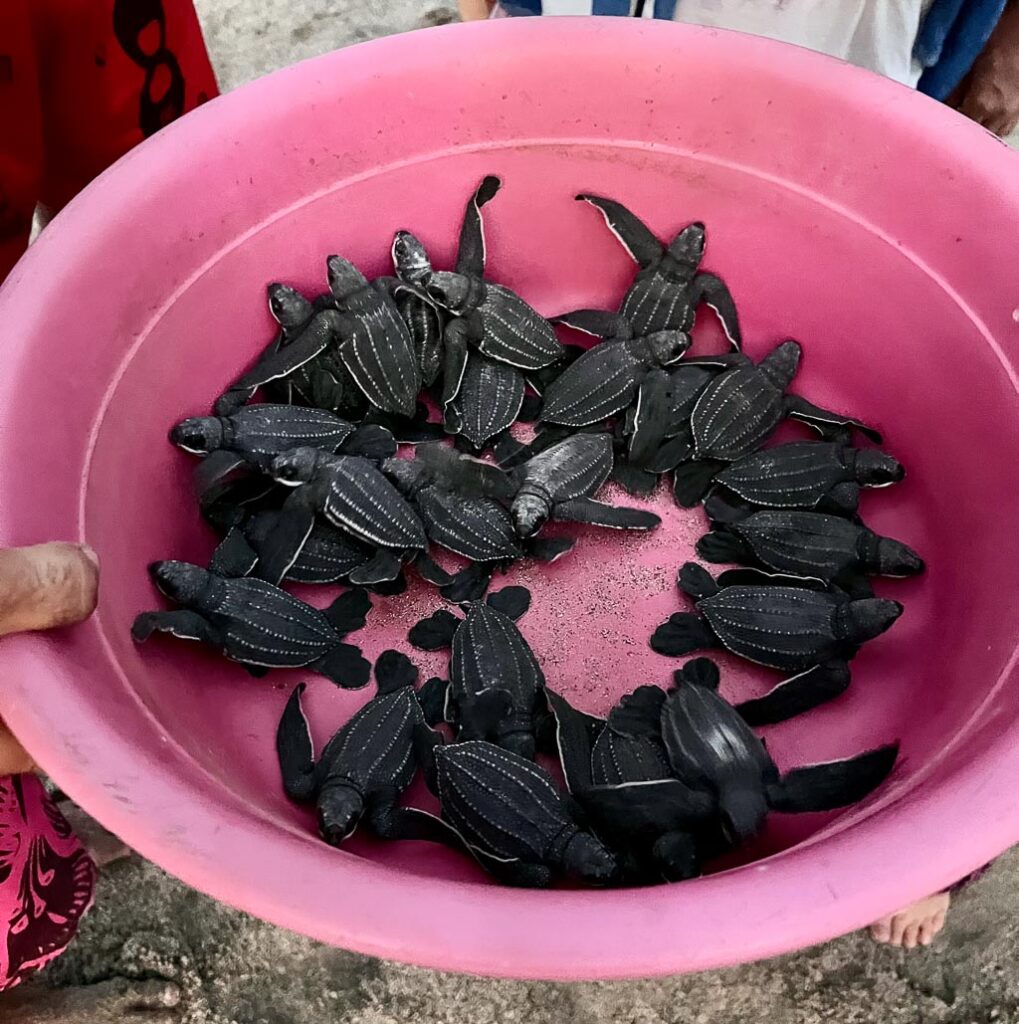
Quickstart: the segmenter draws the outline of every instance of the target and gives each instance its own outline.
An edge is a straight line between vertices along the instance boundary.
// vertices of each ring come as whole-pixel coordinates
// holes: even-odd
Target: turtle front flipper
[[[260,557],[237,526],[229,530],[215,550],[208,566],[209,571],[225,577],[240,578],[247,576],[254,570]]]
[[[516,622],[528,611],[531,601],[531,594],[527,588],[520,586],[507,586],[498,591],[490,593],[486,601],[487,605]]]
[[[597,824],[601,822],[611,823],[612,831],[621,831],[632,837],[655,837],[692,825],[710,815],[714,805],[713,798],[706,793],[699,792],[674,779],[665,779],[593,787],[579,792],[578,801]]]
[[[854,418],[819,407],[801,396],[789,393],[785,397],[785,410],[788,417],[802,421],[817,430],[825,440],[838,440],[843,437],[847,427],[854,428],[870,440],[879,445],[882,441],[882,433]]]
[[[437,843],[465,853],[470,852],[462,837],[450,826],[439,817],[416,808],[404,808],[396,806],[395,799],[389,792],[371,797],[367,810],[368,825],[379,838],[394,841],[413,840]]]
[[[661,522],[660,517],[648,511],[629,507],[618,507],[584,497],[558,503],[553,506],[552,518],[561,521],[571,521],[608,528],[645,531],[658,527]]]
[[[440,588],[440,594],[444,599],[456,604],[483,599],[492,577],[494,567],[492,563],[471,563],[452,577],[448,583]]]
[[[479,278],[483,276],[486,260],[486,249],[483,219],[481,208],[497,194],[502,184],[500,179],[492,174],[484,178],[466,206],[459,237],[458,252],[455,273]]]
[[[709,272],[700,272],[694,277],[691,287],[690,299],[691,305],[695,307],[702,302],[706,304],[715,312],[732,347],[737,353],[742,349],[742,338],[736,306],[728,287],[720,278]]]
[[[601,338],[627,337],[630,333],[629,325],[625,318],[618,313],[602,310],[584,308],[565,313],[549,318],[551,323],[560,324],[589,335]]]
[[[777,811],[788,813],[827,811],[846,806],[863,799],[887,778],[895,764],[899,749],[898,742],[874,749],[847,759],[793,769],[788,772],[777,782],[768,787],[768,801],[771,808]]]
[[[368,593],[362,588],[355,587],[343,592],[322,612],[341,637],[364,628],[368,614],[373,606]]]
[[[360,586],[376,584],[393,580],[399,575],[402,567],[402,562],[398,555],[392,550],[387,548],[379,548],[376,553],[369,561],[358,567],[349,574],[348,578],[350,582]]]
[[[528,555],[546,563],[554,562],[567,553],[575,546],[575,541],[570,538],[537,538],[529,538],[524,545],[525,550]]]
[[[348,436],[339,448],[340,454],[363,457],[375,461],[381,461],[396,455],[398,445],[391,431],[384,426],[376,423],[364,423]]]
[[[182,639],[196,640],[214,647],[222,647],[222,639],[218,629],[195,611],[180,609],[171,611],[145,612],[137,616],[131,629],[132,637],[136,643],[144,642],[155,632],[168,633]]]
[[[638,387],[637,398],[628,445],[628,461],[635,466],[650,468],[650,463],[662,446],[672,426],[673,412],[672,384],[670,373],[661,369],[655,369],[646,374]]]
[[[765,695],[736,705],[736,710],[748,725],[761,726],[781,722],[813,709],[841,695],[848,687],[851,680],[851,673],[848,663],[843,660],[832,660],[797,674],[781,682]]]
[[[315,767],[313,746],[307,719],[303,711],[300,699],[307,685],[302,682],[295,687],[284,709],[276,732],[276,747],[284,791],[290,799],[299,802],[310,802],[314,797],[316,789]]]
[[[297,560],[315,525],[315,511],[298,489],[287,499],[277,518],[275,525],[260,547],[257,574],[260,579],[278,585]]]
[[[458,317],[449,321],[445,328],[443,337],[444,353],[442,380],[441,403],[444,408],[450,405],[459,393],[467,366],[469,353],[468,340],[474,340],[477,333],[471,318]]]
[[[565,698],[546,688],[545,695],[555,721],[557,748],[568,791],[574,794],[588,788],[593,784],[591,759],[593,746],[598,735],[605,726],[605,721],[577,710]]]
[[[634,261],[642,268],[647,268],[659,260],[663,255],[665,248],[651,230],[631,212],[616,201],[590,194],[581,193],[576,196],[577,200],[586,202],[600,211],[609,229],[623,246]]]
[[[656,629],[650,640],[650,646],[658,653],[672,657],[678,657],[699,650],[715,648],[722,646],[720,642],[705,620],[693,613],[674,613],[668,620]]]

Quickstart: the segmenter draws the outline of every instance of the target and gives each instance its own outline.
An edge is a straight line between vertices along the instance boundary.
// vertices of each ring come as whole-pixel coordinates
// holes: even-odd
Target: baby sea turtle
[[[232,385],[230,391],[248,396],[258,387],[289,376],[332,349],[371,404],[385,411],[407,416],[413,416],[420,384],[420,375],[410,334],[386,286],[373,286],[354,265],[334,254],[327,259],[329,287],[336,305],[316,314],[299,335],[275,353],[264,359]]]
[[[262,674],[261,669],[311,667],[345,689],[357,689],[367,684],[371,667],[358,648],[342,641],[347,635],[362,628],[372,604],[366,592],[359,589],[345,591],[324,611],[308,605],[275,586],[259,579],[234,579],[221,577],[199,566],[177,561],[155,562],[149,569],[158,588],[182,608],[178,610],[145,612],[136,617],[131,633],[136,642],[146,641],[153,632],[167,632],[183,639],[197,640],[222,651],[228,657]]]
[[[275,480],[296,489],[283,505],[277,525],[270,538],[263,544],[260,571],[267,579],[282,580],[300,554],[318,515],[337,528],[377,549],[376,558],[353,574],[352,581],[359,584],[393,579],[399,574],[405,553],[425,550],[427,542],[424,527],[413,509],[373,462],[359,457],[333,455],[311,448],[299,448],[279,455],[273,462],[270,471]]]
[[[580,828],[568,803],[545,770],[527,758],[479,739],[455,744],[433,746],[434,766],[425,766],[426,778],[439,800],[443,819],[452,826],[484,867],[506,884],[530,887],[547,887],[556,870],[600,886],[613,881],[618,870],[615,858],[598,839]]]
[[[758,566],[784,573],[813,577],[828,583],[834,583],[854,596],[873,596],[866,575],[909,577],[924,571],[924,562],[910,547],[899,541],[877,535],[863,525],[835,516],[815,512],[783,509],[758,511],[732,506],[716,494],[706,501],[706,511],[715,529],[698,540],[697,553],[710,562],[733,562]]]
[[[573,521],[612,528],[646,530],[660,525],[660,517],[644,510],[611,506],[591,498],[610,475],[613,465],[612,439],[608,434],[579,433],[540,452],[508,472],[467,456],[459,455],[441,446],[423,446],[418,453],[431,471],[451,489],[497,497],[510,503],[510,510],[518,536],[531,538],[550,517],[560,521]]]
[[[556,362],[564,352],[549,323],[509,288],[484,280],[486,253],[481,207],[496,195],[502,184],[497,177],[487,175],[467,205],[460,235],[456,267],[454,272],[434,271],[424,282],[427,295],[452,316],[444,331],[443,401],[447,404],[457,396],[470,345],[486,356],[522,370],[536,370]]]
[[[544,421],[565,426],[584,426],[605,420],[626,408],[633,400],[646,376],[655,368],[667,367],[679,360],[691,344],[690,336],[681,330],[669,330],[637,335],[622,315],[595,310],[577,310],[554,319],[558,322],[607,339],[589,349],[565,369],[544,391],[541,416]]]
[[[806,441],[777,445],[746,456],[726,467],[715,478],[715,483],[739,499],[752,505],[786,508],[799,508],[852,516],[857,510],[861,487],[884,487],[903,479],[906,471],[897,460],[883,451],[853,448],[843,441],[831,442]]]
[[[284,791],[295,802],[315,802],[321,834],[330,845],[339,846],[352,834],[363,817],[376,832],[387,834],[397,800],[412,781],[417,767],[414,749],[415,729],[425,723],[413,689],[419,672],[404,654],[392,650],[381,653],[375,667],[379,693],[332,736],[316,762],[310,732],[300,701],[306,684],[300,683],[291,694],[277,728],[276,745]]]
[[[729,366],[727,370],[708,383],[700,393],[691,416],[691,443],[685,455],[691,460],[677,466],[674,475],[674,495],[681,506],[690,507],[702,499],[719,469],[758,448],[784,418],[791,417],[812,425],[822,432],[842,432],[852,426],[875,442],[880,442],[881,434],[857,420],[816,406],[799,396],[785,393],[796,373],[802,352],[801,345],[788,339],[777,346],[757,364],[740,353],[719,357],[699,357],[698,362]]]
[[[483,600],[470,603],[462,620],[444,608],[413,626],[407,637],[414,646],[428,651],[452,647],[448,688],[441,680],[429,683],[424,699],[432,707],[436,689],[445,690],[444,717],[456,728],[458,739],[486,739],[526,757],[534,757],[536,720],[544,709],[544,677],[536,658],[515,623],[529,609],[530,593],[523,587],[506,587]]]
[[[679,571],[678,586],[695,600],[699,614],[675,613],[651,637],[652,649],[670,656],[681,656],[697,650],[721,646],[753,662],[797,674],[779,684],[765,696],[740,704],[739,709],[749,723],[758,725],[781,721],[810,709],[844,692],[850,681],[849,663],[863,643],[885,632],[901,614],[904,606],[895,601],[873,598],[853,600],[842,591],[828,591],[823,584],[791,576],[773,576],[753,570],[731,570],[720,575],[717,581],[702,567],[689,561]]]
[[[556,721],[558,748],[567,788],[591,819],[595,832],[621,855],[621,872],[624,883],[644,883],[663,878],[669,881],[679,881],[700,875],[700,858],[693,827],[710,812],[710,800],[675,780],[660,736],[651,735],[626,736],[606,727],[606,721],[577,711],[560,695],[546,689],[547,701]],[[651,801],[642,800],[646,782],[670,782],[667,786],[654,789]],[[671,791],[671,799],[663,800],[663,792]]]
[[[861,800],[887,778],[897,758],[898,744],[887,745],[847,759],[806,766],[781,774],[765,747],[740,714],[718,694],[719,674],[716,665],[704,657],[689,662],[675,673],[675,687],[667,694],[657,687],[642,686],[622,701],[609,717],[609,729],[625,735],[661,738],[675,779],[692,791],[710,798],[712,813],[720,816],[723,831],[734,845],[748,840],[759,833],[769,809],[789,813],[833,810]],[[659,802],[666,814],[674,788],[667,782],[652,782],[641,787],[643,803]],[[633,796],[638,786],[622,787],[625,794]]]
[[[521,410],[525,394],[525,383],[523,375],[517,368],[474,352],[469,354],[456,397],[446,404],[444,421],[446,432],[463,435],[475,449],[480,449],[493,438],[507,430],[516,420]]]
[[[430,541],[467,559],[471,564],[455,576],[441,591],[445,598],[456,603],[481,599],[495,570],[521,558],[527,553],[550,563],[569,551],[574,542],[562,538],[551,540],[532,538],[525,541],[517,536],[510,513],[501,503],[491,498],[466,496],[447,489],[437,482],[423,460],[392,458],[380,466],[410,502],[419,516]]]
[[[427,295],[424,286],[434,271],[423,244],[409,231],[397,231],[392,245],[391,256],[398,283],[393,289],[394,298],[413,340],[423,385],[430,388],[436,381],[443,366],[443,333],[445,325],[445,314]],[[401,288],[399,282],[409,286]]]
[[[668,246],[662,244],[650,229],[631,212],[616,201],[588,194],[579,194],[575,199],[587,202],[601,212],[609,228],[640,268],[636,278],[625,297],[620,311],[639,333],[648,333],[664,330],[692,331],[698,305],[703,301],[715,311],[733,348],[738,350],[742,342],[736,307],[728,288],[716,275],[699,270],[705,247],[705,229],[703,223],[695,222],[682,229]]]

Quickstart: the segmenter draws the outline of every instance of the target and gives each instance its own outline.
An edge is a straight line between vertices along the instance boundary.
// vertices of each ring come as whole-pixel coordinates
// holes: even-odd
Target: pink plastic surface
[[[0,711],[65,791],[142,853],[199,888],[263,917],[340,946],[437,967],[505,975],[573,979],[693,970],[762,957],[829,938],[951,882],[1019,839],[1019,721],[1017,717],[1017,405],[1019,162],[981,129],[910,91],[814,54],[748,37],[621,19],[519,19],[384,39],[299,65],[209,104],[120,161],[49,227],[0,293],[5,368],[0,380],[0,543],[77,537],[96,546],[105,568],[99,615],[68,634],[5,640]],[[381,274],[394,229],[413,228],[447,266],[465,198],[485,172],[501,174],[506,187],[486,211],[491,272],[548,312],[617,303],[634,269],[595,211],[571,198],[580,189],[622,199],[665,237],[695,218],[709,225],[706,267],[723,273],[737,298],[751,355],[789,334],[804,342],[803,394],[879,425],[910,471],[903,485],[867,496],[863,514],[872,526],[915,545],[931,567],[925,579],[881,586],[907,604],[903,619],[857,659],[851,692],[820,711],[770,730],[769,744],[781,766],[833,758],[900,737],[903,757],[889,785],[843,816],[775,817],[756,852],[765,859],[682,885],[627,891],[515,891],[494,886],[465,861],[428,846],[357,841],[340,853],[316,839],[311,816],[287,802],[280,789],[271,738],[296,673],[258,681],[198,646],[165,639],[135,649],[127,631],[136,612],[159,605],[144,568],[155,557],[207,558],[214,542],[196,516],[186,457],[166,443],[168,426],[201,411],[272,334],[263,288],[272,278],[320,291],[326,253],[339,251]],[[672,582],[704,520],[661,499],[664,526],[650,537],[586,533],[569,559],[511,576],[534,588],[534,608],[521,623],[553,684],[593,712],[636,683],[666,681],[674,664],[647,648],[650,629],[681,604]],[[371,656],[395,643],[435,599],[417,589],[376,609],[366,647]],[[311,676],[308,707],[319,742],[365,699]],[[737,697],[764,688],[766,672],[725,662],[724,692]]]

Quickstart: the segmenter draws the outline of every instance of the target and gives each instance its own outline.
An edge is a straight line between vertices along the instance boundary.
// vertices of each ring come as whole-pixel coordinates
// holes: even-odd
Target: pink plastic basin
[[[0,297],[5,337],[0,392],[0,544],[78,537],[96,546],[105,567],[99,615],[67,634],[5,640],[0,712],[65,791],[142,853],[204,891],[275,922],[345,947],[443,968],[516,976],[573,979],[697,970],[778,953],[840,934],[956,879],[1019,839],[1019,739],[1016,608],[1019,591],[1016,390],[1019,162],[982,130],[908,90],[814,54],[748,37],[617,19],[528,19],[384,39],[290,68],[206,106],[126,157],[60,216],[15,271]],[[849,410],[880,427],[910,472],[904,485],[868,495],[863,513],[872,526],[917,546],[931,566],[925,579],[882,586],[907,604],[903,619],[859,657],[850,693],[814,714],[770,730],[769,745],[781,766],[834,758],[899,737],[903,756],[893,778],[873,798],[841,815],[774,818],[752,862],[687,884],[628,891],[514,891],[492,885],[467,861],[423,844],[357,842],[337,852],[315,838],[312,817],[283,798],[273,751],[274,727],[293,682],[311,677],[308,706],[319,742],[366,698],[307,675],[278,673],[261,682],[202,648],[165,638],[135,649],[127,631],[136,612],[159,605],[144,568],[155,557],[207,558],[214,541],[195,515],[187,458],[165,441],[170,424],[201,411],[271,334],[263,286],[275,278],[320,291],[326,253],[339,251],[381,274],[394,229],[412,227],[447,266],[465,198],[486,172],[502,175],[505,189],[486,210],[491,272],[548,312],[618,302],[634,269],[595,211],[571,198],[580,189],[624,200],[666,237],[694,218],[709,225],[706,266],[724,273],[739,303],[750,354],[789,334],[807,351],[799,385],[815,402]],[[666,681],[674,664],[647,648],[650,629],[681,604],[672,582],[704,520],[661,499],[664,526],[651,537],[585,534],[569,559],[515,576],[534,589],[534,607],[522,624],[554,685],[594,712],[637,683]],[[374,611],[367,653],[396,644],[436,599],[419,589]],[[766,675],[724,659],[724,693],[761,692]]]

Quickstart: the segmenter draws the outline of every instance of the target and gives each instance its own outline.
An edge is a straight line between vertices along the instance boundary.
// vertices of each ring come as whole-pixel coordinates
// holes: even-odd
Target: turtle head
[[[511,515],[518,535],[522,538],[526,539],[535,535],[545,523],[550,512],[550,506],[548,500],[541,494],[522,490],[513,501],[511,508]]]
[[[765,793],[761,786],[742,785],[726,787],[720,795],[721,824],[726,840],[735,845],[748,841],[759,832],[768,811]]]
[[[327,259],[327,274],[330,291],[335,299],[341,301],[368,285],[364,275],[351,263],[338,255],[330,255]]]
[[[186,607],[193,606],[200,602],[211,575],[206,569],[193,564],[174,560],[165,560],[152,563],[149,567],[150,575],[159,590],[177,604]]]
[[[221,446],[224,441],[224,425],[222,419],[217,417],[195,417],[183,420],[171,429],[169,436],[171,443],[192,454],[207,455]]]
[[[407,495],[412,495],[429,481],[429,473],[425,466],[417,459],[413,460],[392,457],[383,461],[380,467],[382,471],[389,479],[393,481],[401,492]]]
[[[878,487],[886,486],[901,481],[905,475],[905,468],[894,458],[885,452],[875,449],[858,449],[855,454],[855,469],[857,481],[865,486]]]
[[[661,836],[652,846],[652,856],[664,878],[669,881],[682,881],[697,877],[701,872],[700,864],[695,843],[692,836],[687,832],[674,831]]]
[[[426,285],[428,295],[442,307],[457,315],[467,312],[475,297],[476,290],[471,279],[463,275],[452,272],[440,271],[431,274]]]
[[[881,575],[895,577],[908,577],[918,575],[924,571],[925,564],[921,557],[909,546],[899,541],[888,538],[879,538],[876,547],[876,561]]]
[[[397,274],[404,281],[415,284],[423,283],[432,273],[432,266],[423,244],[410,232],[402,230],[395,233],[391,252],[393,264]]]
[[[534,760],[536,752],[536,745],[534,736],[530,732],[518,731],[499,738],[499,746],[503,749],[529,760]]]
[[[364,811],[364,804],[362,795],[347,783],[339,782],[332,785],[327,784],[320,793],[317,800],[317,805],[320,833],[325,841],[333,846],[338,846],[353,833]]]
[[[682,230],[668,247],[668,253],[688,275],[692,275],[697,269],[703,256],[705,245],[705,225],[701,222],[693,222]]]
[[[321,465],[323,453],[317,449],[309,447],[301,447],[279,454],[271,462],[270,473],[277,482],[289,486],[295,487],[312,480]]]
[[[692,340],[689,334],[680,330],[667,330],[650,334],[645,339],[654,360],[659,366],[666,366],[676,363],[691,346]]]
[[[570,873],[592,884],[605,885],[613,881],[618,872],[618,864],[615,858],[600,841],[590,834],[578,831],[570,839],[565,848],[563,855],[563,867]]]
[[[844,638],[854,644],[859,644],[876,637],[888,630],[903,612],[903,605],[896,601],[876,598],[868,598],[852,601],[846,606],[845,615]]]
[[[306,321],[313,314],[314,309],[308,301],[294,289],[277,281],[269,285],[267,289],[269,307],[272,316],[285,329],[297,327]]]

